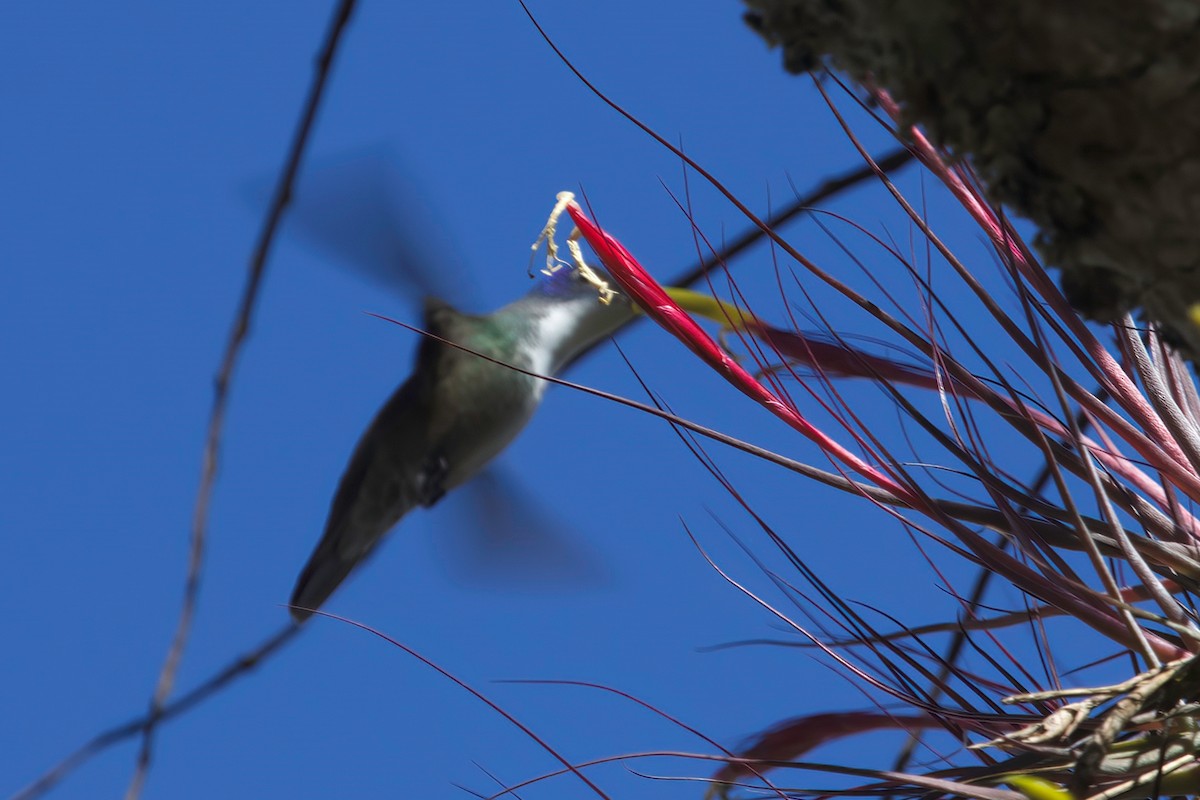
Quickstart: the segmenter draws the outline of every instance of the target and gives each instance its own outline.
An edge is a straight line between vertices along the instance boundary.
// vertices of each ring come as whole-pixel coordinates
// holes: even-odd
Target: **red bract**
[[[733,382],[741,389],[761,402],[779,402],[742,370],[666,292],[616,239],[601,229],[587,217],[577,203],[571,201],[566,207],[575,224],[611,275],[621,287],[645,313],[677,337],[708,363],[723,372],[731,373],[737,377]],[[739,385],[737,379],[742,379],[744,374],[745,385]]]
[[[920,500],[899,484],[811,424],[791,405],[766,388],[726,353],[667,293],[617,240],[589,219],[576,202],[572,201],[565,206],[577,227],[616,282],[645,313],[674,335],[733,385],[818,445],[830,455],[879,486],[888,490],[907,503],[919,504]]]

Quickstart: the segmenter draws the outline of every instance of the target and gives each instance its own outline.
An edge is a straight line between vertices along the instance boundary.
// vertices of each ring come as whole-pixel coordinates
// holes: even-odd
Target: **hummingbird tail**
[[[320,547],[312,556],[298,578],[289,604],[292,618],[297,622],[302,622],[310,617],[313,611],[321,607],[353,569],[357,562],[341,558],[335,553],[324,552],[326,548]]]

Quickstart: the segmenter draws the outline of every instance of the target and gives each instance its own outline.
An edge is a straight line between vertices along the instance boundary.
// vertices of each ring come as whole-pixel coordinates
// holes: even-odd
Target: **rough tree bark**
[[[1162,326],[1195,360],[1200,352],[1200,178],[1200,3],[1195,0],[1006,0],[1002,3],[973,0],[747,0],[749,21],[771,45],[782,46],[785,68],[799,74],[828,63],[859,81],[869,80],[888,90],[928,135],[974,165],[992,198],[1039,227],[1037,243],[1046,262],[1061,269],[1064,291],[1081,312],[1097,320],[1110,320],[1128,311],[1139,311]]]

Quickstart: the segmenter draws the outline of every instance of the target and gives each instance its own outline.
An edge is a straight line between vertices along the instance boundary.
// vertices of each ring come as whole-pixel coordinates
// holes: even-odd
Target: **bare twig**
[[[127,800],[136,800],[140,795],[152,757],[153,735],[172,690],[187,642],[195,612],[203,564],[210,502],[215,484],[222,432],[233,374],[250,327],[270,249],[284,212],[291,199],[292,189],[341,37],[355,7],[355,0],[340,0],[316,64],[312,84],[269,210],[251,259],[241,301],[214,384],[214,395],[202,460],[202,470],[193,517],[184,596],[177,627],[156,685],[145,722],[134,774],[125,796]]]
[[[241,677],[252,671],[294,638],[302,630],[299,625],[289,623],[251,650],[240,655],[204,682],[165,706],[159,712],[157,722],[163,723],[185,713]],[[16,793],[11,800],[32,800],[44,794],[79,766],[110,747],[135,736],[144,730],[150,719],[147,715],[116,725],[97,734],[27,786]]]
[[[828,178],[804,196],[797,198],[777,212],[764,220],[766,226],[773,229],[790,221],[801,214],[812,211],[815,206],[877,175],[876,170],[868,164]],[[704,260],[668,284],[674,286],[688,286],[703,278],[708,272],[723,265],[765,237],[765,233],[760,227],[750,227],[712,257]],[[901,146],[875,159],[875,166],[884,173],[891,173],[915,159],[907,147]]]
[[[574,764],[533,730],[469,683],[458,677],[409,646],[374,628],[354,620],[319,610],[314,610],[314,614],[351,626],[382,639],[438,673],[488,706],[510,723],[515,726],[531,740],[562,764],[565,770],[573,774],[595,794],[603,800],[609,800],[608,796]]]

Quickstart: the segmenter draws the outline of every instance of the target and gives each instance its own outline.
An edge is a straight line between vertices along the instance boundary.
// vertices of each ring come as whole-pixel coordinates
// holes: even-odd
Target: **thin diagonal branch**
[[[354,0],[340,0],[316,63],[313,80],[292,141],[289,153],[251,259],[239,307],[215,381],[213,401],[204,448],[200,482],[193,514],[186,580],[182,605],[176,629],[152,697],[134,773],[125,796],[127,800],[136,800],[140,795],[152,757],[153,735],[174,685],[193,622],[203,566],[210,504],[215,484],[223,429],[233,375],[250,328],[265,271],[268,256],[281,220],[292,195],[292,188],[306,148],[339,43],[356,4]]]
[[[876,171],[869,164],[826,179],[804,196],[797,198],[777,212],[764,220],[766,226],[773,229],[785,224],[803,213],[811,212],[815,206],[877,175]],[[755,226],[749,228],[722,248],[719,253],[701,262],[669,283],[673,286],[688,286],[703,278],[707,273],[724,264],[764,238],[766,234],[761,228]],[[914,156],[906,147],[900,146],[875,160],[876,167],[884,173],[891,173],[914,160]]]
[[[290,641],[303,629],[298,625],[289,623],[252,649],[240,655],[202,683],[163,707],[158,714],[158,723],[164,723],[182,715],[261,665]],[[32,800],[43,795],[74,770],[111,746],[131,738],[143,731],[149,722],[149,716],[144,715],[101,731],[13,796],[11,800]]]

